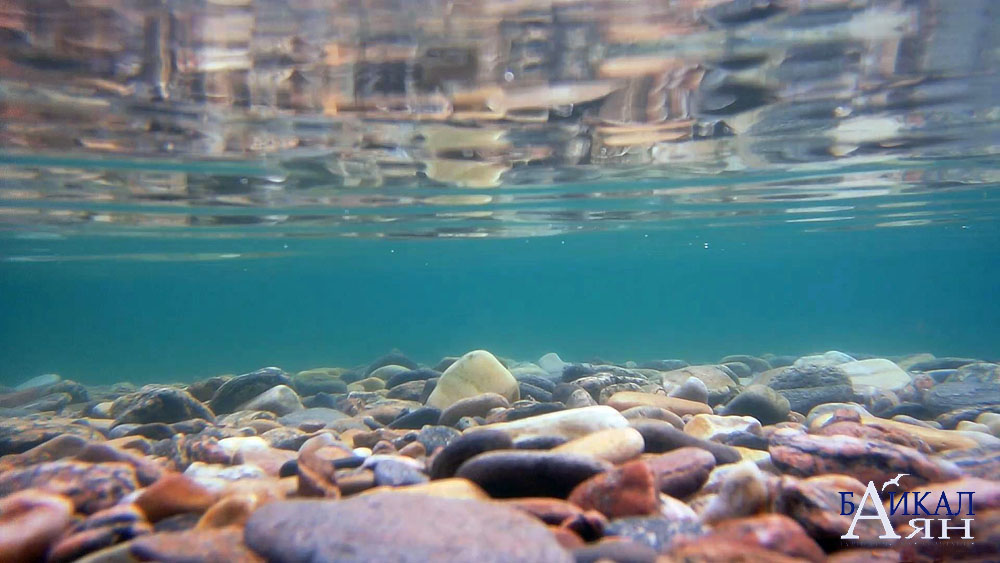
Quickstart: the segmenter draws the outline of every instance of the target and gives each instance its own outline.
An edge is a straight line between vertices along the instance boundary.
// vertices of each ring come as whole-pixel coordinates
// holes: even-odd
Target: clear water
[[[801,354],[832,349],[889,356],[913,352],[1000,359],[1000,148],[997,5],[984,1],[765,2],[753,1],[502,3],[231,1],[227,2],[89,3],[14,1],[0,7],[0,383],[9,385],[46,371],[84,382],[185,380],[276,365],[290,371],[325,365],[354,365],[396,348],[425,363],[480,347],[523,360],[554,350],[567,360],[680,358],[708,362],[733,353]]]

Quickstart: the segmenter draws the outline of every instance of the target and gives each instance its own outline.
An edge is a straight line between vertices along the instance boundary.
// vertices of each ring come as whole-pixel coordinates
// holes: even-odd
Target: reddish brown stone
[[[646,515],[655,513],[659,505],[658,493],[650,466],[639,459],[622,465],[610,471],[596,475],[577,485],[571,493],[568,500],[586,510],[594,509],[604,514],[609,518]]]
[[[706,481],[711,471],[715,466],[715,457],[707,451],[699,448],[685,447],[664,454],[644,456],[640,459],[648,464],[654,475],[659,491],[677,498],[684,498],[698,491]]]
[[[328,434],[320,434],[306,441],[298,452],[297,470],[299,481],[298,495],[305,497],[318,497],[339,498],[341,493],[337,486],[336,471],[332,461],[352,455],[350,451]]]
[[[0,474],[0,496],[6,496],[18,491],[30,488],[36,488],[50,493],[63,495],[69,498],[80,513],[89,514],[116,504],[120,498],[137,489],[135,470],[130,465],[122,463],[106,463],[98,465],[74,461],[62,460],[35,465],[28,468],[13,470]]]
[[[399,454],[405,456],[417,459],[426,455],[426,448],[420,441],[414,441],[399,450]]]
[[[851,492],[859,502],[865,491],[865,485],[853,478],[841,475],[829,475],[802,480],[785,475],[776,483],[772,503],[772,509],[793,519],[825,550],[830,551],[853,546],[840,538],[850,527],[853,516],[841,515],[841,499],[840,492]],[[885,533],[878,520],[858,520],[855,534],[869,541],[877,541],[878,536]],[[889,545],[882,542],[879,547]]]
[[[915,449],[926,454],[934,451],[925,441],[914,435],[908,434],[897,428],[879,426],[875,423],[864,425],[859,422],[849,421],[839,421],[826,424],[816,434],[827,436],[843,435],[868,440],[877,440],[904,446]],[[854,411],[848,411],[855,415],[859,415]]]
[[[852,475],[863,482],[872,481],[882,483],[901,473],[907,473],[913,484],[953,480],[960,475],[959,469],[953,464],[904,446],[846,436],[819,436],[785,430],[773,433],[770,437],[770,451],[773,464],[781,470],[792,475],[807,476],[834,473]]]
[[[767,514],[746,518],[729,520],[719,523],[704,541],[710,541],[711,536],[754,545],[779,552],[791,557],[797,557],[811,561],[824,561],[825,554],[818,544],[810,538],[799,524],[790,518],[779,514]]]
[[[169,473],[141,493],[135,502],[151,522],[156,522],[162,519],[173,515],[192,512],[203,512],[216,502],[217,494],[207,489],[190,478],[182,474],[176,473]]]
[[[38,560],[45,554],[51,543],[55,541],[69,524],[74,509],[72,503],[64,497],[35,490],[24,490],[0,500],[0,563],[14,563]]]
[[[129,553],[143,561],[197,561],[202,562],[219,561],[249,563],[264,562],[262,558],[249,549],[243,542],[243,530],[235,526],[216,529],[198,529],[179,532],[158,533],[141,537],[131,542]]]

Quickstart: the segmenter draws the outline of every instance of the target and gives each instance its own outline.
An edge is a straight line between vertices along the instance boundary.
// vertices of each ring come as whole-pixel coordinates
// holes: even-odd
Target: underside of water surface
[[[0,562],[571,562],[907,562],[1000,561],[1000,2],[989,0],[0,0]]]

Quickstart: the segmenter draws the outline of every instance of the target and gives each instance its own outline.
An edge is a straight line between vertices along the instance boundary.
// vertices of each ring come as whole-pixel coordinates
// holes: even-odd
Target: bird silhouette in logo
[[[884,491],[886,487],[890,485],[894,485],[899,486],[899,480],[904,476],[910,475],[908,474],[898,474],[896,477],[885,482],[882,486],[881,491]]]

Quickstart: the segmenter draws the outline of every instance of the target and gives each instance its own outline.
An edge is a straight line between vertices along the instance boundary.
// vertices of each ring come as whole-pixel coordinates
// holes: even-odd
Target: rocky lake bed
[[[277,367],[183,383],[85,385],[49,373],[0,391],[0,562],[290,562],[365,561],[589,562],[1000,561],[1000,364],[980,359],[917,355],[880,357],[832,351],[803,357],[733,355],[702,365],[679,360],[568,363],[552,353],[526,363],[478,350],[423,366],[396,351],[361,367],[322,367],[290,374]],[[918,530],[912,519],[926,519],[929,531]],[[921,498],[926,510],[900,503]],[[864,503],[873,485],[880,495]],[[861,506],[865,519],[846,507]]]

